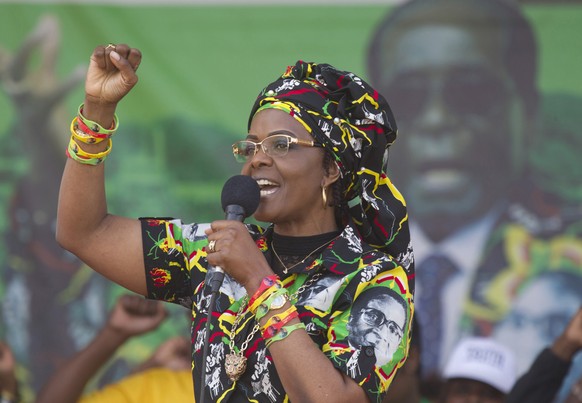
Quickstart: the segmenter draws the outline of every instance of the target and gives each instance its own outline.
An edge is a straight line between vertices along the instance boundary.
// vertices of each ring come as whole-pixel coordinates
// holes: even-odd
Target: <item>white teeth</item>
[[[263,197],[270,195],[274,193],[278,190],[279,185],[278,184],[267,179],[256,179],[256,181],[260,188],[260,196]]]
[[[277,186],[277,184],[266,179],[257,179],[257,184],[260,186]]]
[[[276,190],[275,188],[271,188],[273,189],[265,190],[261,190],[260,192],[260,196],[263,197],[271,194],[277,191]]]

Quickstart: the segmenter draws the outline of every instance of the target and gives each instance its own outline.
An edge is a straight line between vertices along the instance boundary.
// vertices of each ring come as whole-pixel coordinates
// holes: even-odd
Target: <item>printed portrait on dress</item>
[[[402,299],[396,292],[384,287],[373,287],[365,291],[356,298],[347,323],[348,335],[348,341],[351,347],[360,349],[367,346],[374,348],[376,359],[376,366],[382,366],[391,360],[402,339],[407,321],[407,310]]]

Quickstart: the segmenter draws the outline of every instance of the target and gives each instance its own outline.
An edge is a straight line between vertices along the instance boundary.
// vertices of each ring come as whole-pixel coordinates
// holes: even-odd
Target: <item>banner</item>
[[[423,351],[427,351],[425,373],[441,369],[452,347],[466,334],[495,337],[517,351],[521,373],[527,369],[537,353],[559,335],[582,302],[582,181],[580,174],[582,84],[579,78],[582,62],[578,41],[582,14],[581,5],[527,4],[518,9],[524,25],[506,27],[496,21],[497,10],[466,7],[459,11],[453,24],[445,14],[393,4],[301,5],[129,5],[63,4],[46,2],[39,4],[0,3],[0,186],[2,243],[0,247],[0,338],[9,344],[18,360],[18,374],[26,400],[30,400],[62,361],[86,346],[105,322],[115,299],[126,291],[95,273],[57,245],[54,236],[59,181],[64,162],[70,122],[83,98],[83,77],[92,49],[99,44],[126,43],[144,53],[137,86],[117,108],[121,126],[106,164],[110,212],[128,216],[176,216],[188,221],[206,222],[223,217],[219,199],[223,182],[240,169],[232,157],[230,144],[246,135],[249,108],[261,89],[299,59],[330,64],[360,74],[387,97],[399,124],[399,137],[392,148],[387,171],[408,201],[418,273],[417,313],[423,327],[433,329],[422,317],[430,305],[441,308],[437,316],[443,326],[436,336],[423,328]],[[148,357],[163,340],[176,335],[189,336],[189,311],[169,305],[170,318],[156,331],[128,342],[89,387],[94,388],[119,378]],[[423,268],[433,251],[449,255],[456,267],[449,281],[438,268]],[[439,293],[431,295],[427,272],[437,273]],[[582,359],[578,359],[570,380],[582,377]]]

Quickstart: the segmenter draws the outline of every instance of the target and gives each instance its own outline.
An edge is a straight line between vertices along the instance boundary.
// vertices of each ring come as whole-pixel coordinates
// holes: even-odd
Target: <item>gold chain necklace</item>
[[[319,246],[304,257],[303,259],[289,267],[286,266],[275,249],[274,244],[274,242],[271,242],[271,248],[275,256],[281,265],[282,265],[284,274],[285,274],[289,273],[287,272],[300,264],[305,263],[305,261],[317,251],[322,248],[331,243],[335,238],[331,240],[327,241],[323,244]]]
[[[238,352],[235,352],[235,339],[236,331],[242,319],[248,313],[248,296],[245,296],[241,301],[241,305],[237,313],[230,332],[229,343],[229,352],[225,357],[225,371],[228,377],[233,381],[237,381],[246,369],[247,359],[243,354],[256,333],[260,327],[258,321],[254,326],[250,333],[242,344]],[[322,272],[318,270],[313,276],[297,289],[295,293],[291,294],[289,297],[290,301],[296,300],[301,293],[321,277]]]

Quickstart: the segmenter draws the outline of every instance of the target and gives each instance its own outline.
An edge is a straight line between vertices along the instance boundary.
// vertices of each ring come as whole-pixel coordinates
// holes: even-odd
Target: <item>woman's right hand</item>
[[[91,56],[85,84],[85,105],[91,109],[98,107],[109,109],[114,109],[118,102],[134,87],[138,80],[136,72],[142,57],[141,52],[135,48],[131,48],[125,44],[115,45],[97,46],[94,50]]]

